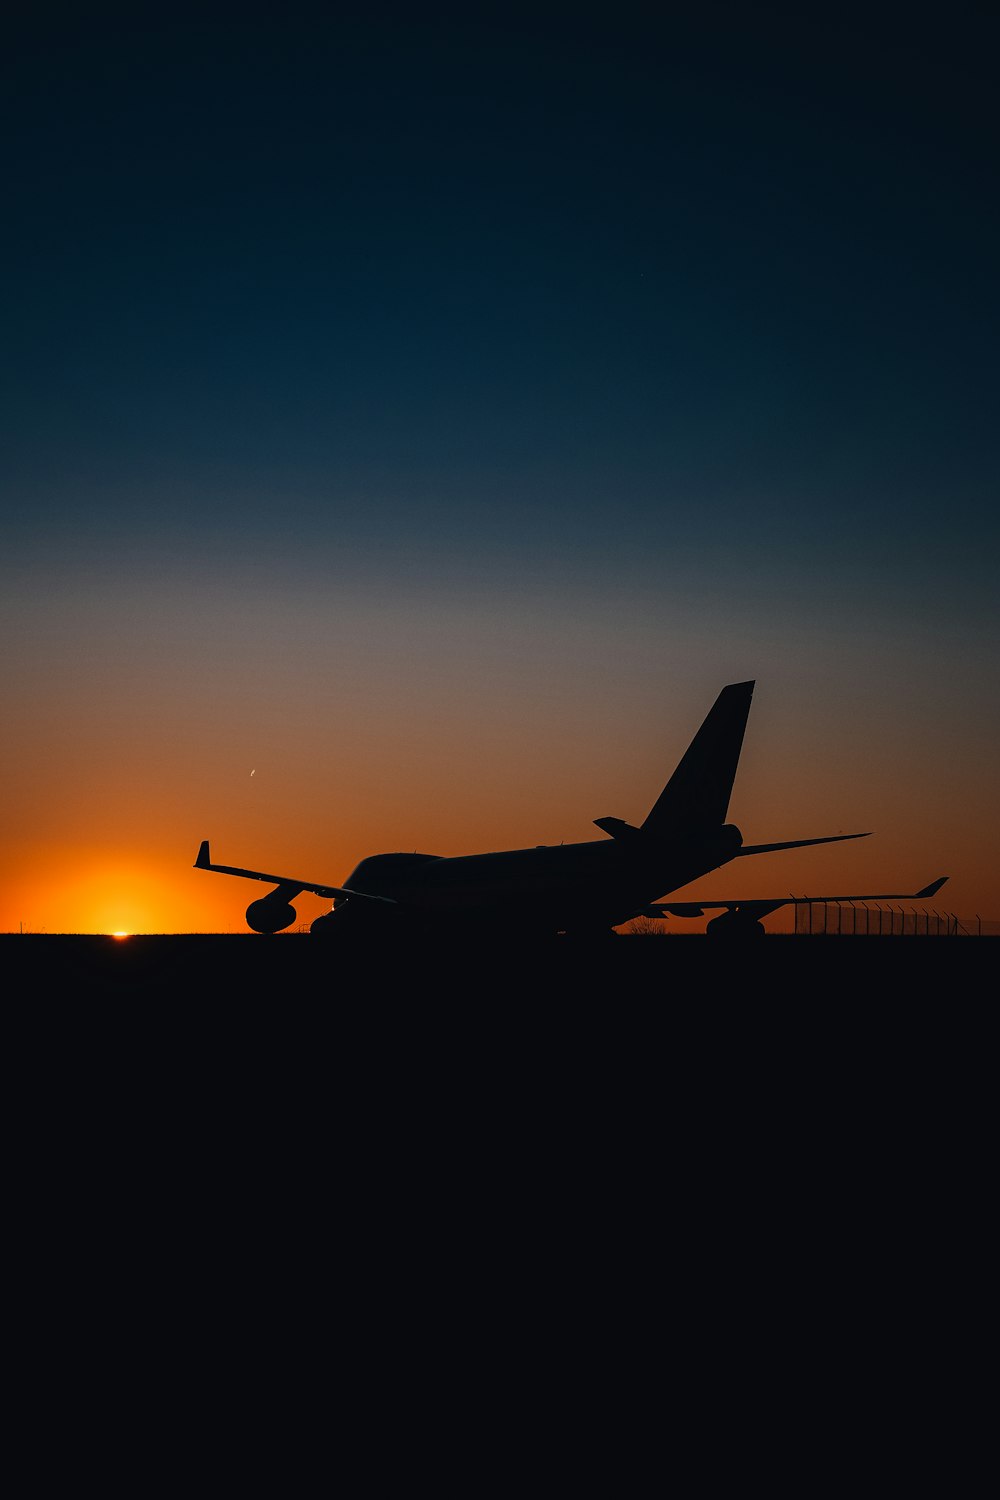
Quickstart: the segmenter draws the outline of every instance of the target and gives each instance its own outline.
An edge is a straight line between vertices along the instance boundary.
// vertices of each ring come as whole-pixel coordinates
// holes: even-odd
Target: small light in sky
[[[255,772],[255,768],[253,769],[252,769],[250,774],[252,778],[253,775],[254,777]]]

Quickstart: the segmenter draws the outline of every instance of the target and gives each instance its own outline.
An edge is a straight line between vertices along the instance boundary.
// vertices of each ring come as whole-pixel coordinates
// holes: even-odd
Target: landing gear
[[[765,936],[765,929],[761,922],[738,911],[727,911],[722,915],[711,920],[706,927],[706,935],[716,940],[723,939],[740,940]]]
[[[346,902],[340,909],[328,912],[313,920],[309,927],[310,935],[325,940],[334,939],[338,942],[372,940],[374,934],[376,941],[384,928],[385,918],[380,920],[358,910],[348,910]]]
[[[317,917],[310,925],[310,935],[325,938],[336,935],[343,925],[334,923],[333,913]]]

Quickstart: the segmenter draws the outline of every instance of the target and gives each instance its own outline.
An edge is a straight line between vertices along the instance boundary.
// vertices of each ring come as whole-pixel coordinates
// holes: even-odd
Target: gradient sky
[[[5,127],[0,592],[3,703],[0,931],[244,931],[244,906],[263,889],[191,869],[203,837],[219,861],[338,883],[364,854],[402,848],[448,854],[597,837],[593,817],[642,819],[722,685],[755,677],[757,688],[730,813],[750,842],[873,829],[870,841],[739,861],[686,892],[725,895],[912,889],[946,872],[938,910],[1000,918],[998,367],[997,18],[981,6],[923,12],[765,7],[565,8],[220,7],[193,12],[89,9],[9,26],[2,60]],[[329,903],[302,897],[304,921]]]

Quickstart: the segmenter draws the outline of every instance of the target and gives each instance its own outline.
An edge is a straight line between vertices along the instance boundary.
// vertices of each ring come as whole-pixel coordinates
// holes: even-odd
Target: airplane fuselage
[[[674,890],[727,863],[738,853],[742,840],[737,828],[726,824],[711,831],[665,840],[639,836],[626,840],[600,840],[452,857],[419,854],[391,854],[366,857],[344,883],[360,894],[387,897],[397,904],[399,913],[427,918],[437,915],[503,922],[508,920],[558,931],[598,924],[608,927],[624,923],[664,892]],[[351,908],[351,897],[339,897],[334,905],[338,916]],[[356,910],[367,903],[354,902]]]

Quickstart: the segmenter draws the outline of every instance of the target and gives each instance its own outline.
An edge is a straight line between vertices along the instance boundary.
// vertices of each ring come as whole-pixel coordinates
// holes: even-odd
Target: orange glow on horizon
[[[251,782],[241,760],[234,780],[227,708],[215,735],[165,771],[155,796],[146,786],[115,779],[102,761],[63,799],[33,793],[11,802],[0,878],[0,932],[106,935],[247,934],[246,908],[270,887],[193,868],[199,841],[210,834],[213,860],[329,884],[343,884],[362,857],[414,848],[446,857],[596,838],[592,815],[610,813],[640,822],[689,742],[713,695],[699,684],[684,704],[635,712],[636,729],[623,733],[621,713],[568,715],[560,704],[528,712],[502,695],[481,721],[457,713],[428,729],[421,718],[380,708],[333,725],[322,716],[305,732],[271,748],[280,777],[262,760],[255,740],[256,773]],[[754,708],[729,812],[748,843],[875,829],[873,838],[743,858],[686,886],[677,901],[916,889],[944,873],[952,878],[929,906],[960,918],[992,920],[1000,910],[1000,885],[992,836],[995,773],[989,742],[982,736],[980,792],[966,778],[947,775],[946,750],[912,724],[895,725],[882,765],[873,762],[873,735],[862,712],[837,755],[824,744],[830,727],[788,697],[764,691]],[[39,790],[60,772],[48,759],[63,741],[26,739],[22,755],[37,771]],[[305,892],[293,900],[297,918],[285,931],[302,930],[331,907],[329,900]],[[675,936],[702,930],[708,918],[668,918],[659,928]],[[790,930],[795,912],[787,906],[764,919],[768,931]],[[323,756],[327,744],[338,747],[337,782],[331,786]],[[129,763],[150,769],[137,745]]]
[[[184,866],[180,859],[175,872],[168,857],[156,852],[136,856],[123,851],[50,845],[19,850],[13,863],[18,875],[17,884],[5,891],[0,930],[31,933],[105,935],[121,942],[134,935],[194,932],[245,932],[243,916],[246,904],[260,891],[237,881],[215,881]]]

